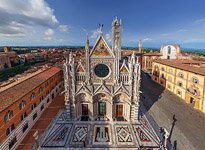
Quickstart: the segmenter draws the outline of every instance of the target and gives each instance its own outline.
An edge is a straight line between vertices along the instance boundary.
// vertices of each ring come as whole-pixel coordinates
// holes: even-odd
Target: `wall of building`
[[[205,93],[205,76],[204,76],[194,73],[184,70],[168,66],[168,65],[161,64],[156,62],[153,62],[152,71],[152,80],[158,83],[184,100],[195,108],[205,113]],[[197,83],[194,83],[193,78],[197,79]],[[156,70],[155,72],[156,68],[158,68],[157,73]],[[189,103],[194,102],[191,104]]]
[[[0,136],[0,149],[5,149],[3,150],[9,149],[9,145],[12,140],[16,137],[16,141],[14,145],[13,145],[11,149],[15,149],[19,143],[20,143],[23,138],[32,127],[36,121],[40,116],[45,109],[50,103],[57,95],[61,91],[63,87],[62,78],[62,71],[59,71],[59,72],[55,74],[47,80],[27,94],[18,100],[10,106],[2,111],[0,114],[0,123],[1,121],[0,131],[1,135]],[[9,110],[13,111],[13,117],[6,122],[4,121],[4,117]],[[6,133],[7,128],[11,127],[12,124],[14,124],[15,128],[8,136]],[[19,105],[22,100],[23,100],[27,103],[26,104],[24,108],[20,110]],[[25,117],[21,122],[21,115],[26,112],[27,113],[27,117]],[[36,96],[35,98],[31,100],[30,97],[33,92],[34,92]],[[28,127],[23,133],[23,128],[28,122]],[[32,106],[35,102],[37,107],[32,110]],[[36,112],[37,113],[37,117],[33,120],[33,116]],[[41,87],[43,91],[39,92],[39,90]]]

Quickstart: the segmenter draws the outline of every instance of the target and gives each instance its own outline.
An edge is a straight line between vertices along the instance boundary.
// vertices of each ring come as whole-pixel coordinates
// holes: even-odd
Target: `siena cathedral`
[[[88,37],[85,46],[85,57],[77,61],[71,51],[64,64],[65,107],[66,108],[59,112],[57,116],[49,127],[49,129],[45,134],[42,142],[41,143],[41,148],[46,149],[53,147],[56,149],[66,148],[67,149],[76,148],[80,149],[91,148],[116,149],[121,148],[129,148],[134,149],[138,148],[155,149],[159,148],[160,139],[146,117],[140,109],[139,97],[140,93],[140,64],[134,53],[129,57],[122,59],[121,52],[121,39],[122,25],[121,20],[116,18],[112,23],[112,47],[109,47],[103,35],[103,25],[100,25],[99,36],[91,50]]]

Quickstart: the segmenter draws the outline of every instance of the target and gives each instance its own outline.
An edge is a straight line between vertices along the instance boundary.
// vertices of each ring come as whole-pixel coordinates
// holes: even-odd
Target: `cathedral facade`
[[[71,52],[64,65],[64,73],[65,95],[65,103],[66,109],[68,116],[71,120],[80,121],[98,121],[96,120],[105,121],[125,121],[138,122],[139,97],[140,77],[140,65],[137,58],[135,57],[134,53],[127,59],[122,59],[121,54],[121,39],[122,25],[121,20],[116,19],[112,23],[112,47],[109,47],[103,35],[103,34],[101,25],[100,30],[99,36],[95,44],[92,49],[90,49],[89,40],[87,37],[85,48],[85,58],[77,62]]]

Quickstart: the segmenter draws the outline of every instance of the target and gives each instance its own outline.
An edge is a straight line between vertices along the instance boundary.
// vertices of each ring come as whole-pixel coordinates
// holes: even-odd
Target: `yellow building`
[[[163,86],[167,89],[186,101],[186,102],[191,104],[194,108],[198,109],[205,113],[205,62],[200,61],[188,60],[156,60],[152,65],[152,80],[158,83]]]

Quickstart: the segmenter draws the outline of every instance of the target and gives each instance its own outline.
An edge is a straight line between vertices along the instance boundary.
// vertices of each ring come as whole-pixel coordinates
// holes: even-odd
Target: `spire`
[[[134,50],[131,56],[131,63],[134,64],[135,64],[135,55]]]
[[[87,34],[86,38],[86,42],[85,49],[88,50],[89,48],[89,38]]]
[[[139,52],[140,53],[142,53],[142,40],[140,39],[138,44]]]

